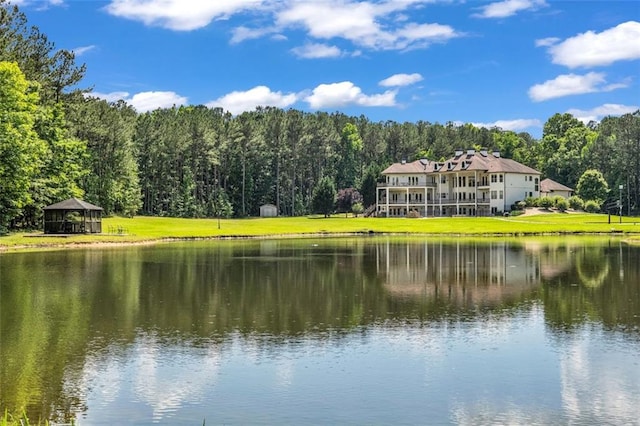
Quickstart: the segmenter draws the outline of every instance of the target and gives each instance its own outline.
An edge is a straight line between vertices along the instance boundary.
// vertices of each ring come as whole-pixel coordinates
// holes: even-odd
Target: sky
[[[123,99],[139,112],[180,105],[203,105],[222,108],[236,114],[263,106],[364,115],[373,121],[452,123],[525,131],[539,139],[544,124],[553,114],[568,112],[585,122],[636,111],[640,108],[640,1],[586,1],[514,0],[494,1],[426,0],[12,0],[57,48],[75,51],[77,63],[86,63],[87,71],[81,87],[92,87],[93,95],[112,101]]]

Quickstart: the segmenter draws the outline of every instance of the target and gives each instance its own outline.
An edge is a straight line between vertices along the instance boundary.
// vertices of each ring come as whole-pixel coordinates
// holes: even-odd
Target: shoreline
[[[274,240],[316,238],[367,237],[426,237],[449,238],[517,238],[565,236],[599,236],[620,237],[622,242],[631,245],[640,245],[640,237],[635,233],[627,233],[617,230],[609,232],[558,231],[554,232],[502,232],[480,233],[448,233],[394,232],[361,231],[349,232],[330,232],[296,233],[253,235],[186,236],[182,237],[163,237],[141,240],[109,241],[76,241],[32,244],[0,245],[0,254],[10,253],[82,249],[89,248],[114,248],[157,245],[155,244],[197,241]],[[24,238],[47,238],[42,235],[32,236],[23,235]],[[54,236],[51,238],[73,238],[77,236]],[[104,236],[96,233],[95,237]],[[126,238],[126,235],[120,237]]]

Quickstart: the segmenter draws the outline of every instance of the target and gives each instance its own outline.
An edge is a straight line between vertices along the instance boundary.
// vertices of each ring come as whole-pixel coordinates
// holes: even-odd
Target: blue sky
[[[446,0],[314,0],[112,0],[106,1],[54,0],[12,0],[27,14],[30,24],[36,25],[60,48],[76,51],[78,61],[88,65],[83,87],[92,86],[95,95],[109,100],[124,99],[141,112],[174,105],[199,104],[222,107],[236,114],[263,105],[368,116],[373,121],[416,121],[468,123],[541,135],[543,123],[555,113],[570,112],[585,122],[640,109],[640,1],[576,1],[510,0],[490,2]]]

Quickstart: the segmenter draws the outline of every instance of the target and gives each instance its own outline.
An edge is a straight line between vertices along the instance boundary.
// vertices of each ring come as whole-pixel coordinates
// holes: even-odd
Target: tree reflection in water
[[[354,334],[383,327],[402,328],[444,324],[448,327],[519,315],[531,309],[541,309],[552,335],[570,333],[587,324],[600,324],[638,342],[640,323],[640,252],[615,240],[596,241],[583,239],[459,240],[365,238],[267,241],[209,242],[112,249],[10,254],[0,256],[2,274],[0,328],[1,376],[0,408],[19,413],[25,407],[30,417],[66,421],[87,410],[87,393],[99,365],[112,382],[102,380],[101,394],[105,401],[115,397],[119,374],[118,359],[139,350],[135,389],[159,414],[187,400],[196,400],[203,385],[214,381],[218,373],[217,360],[240,337],[244,350],[260,351],[280,345],[296,350],[296,341],[305,340],[341,342]],[[179,388],[153,378],[158,368],[169,368],[160,347],[169,352],[207,353],[211,363],[199,365],[190,387]],[[580,381],[563,378],[567,390]],[[169,394],[159,395],[150,388],[172,389]],[[283,366],[280,383],[287,383],[289,374]],[[578,367],[562,362],[565,373]],[[197,363],[199,355],[184,355]]]

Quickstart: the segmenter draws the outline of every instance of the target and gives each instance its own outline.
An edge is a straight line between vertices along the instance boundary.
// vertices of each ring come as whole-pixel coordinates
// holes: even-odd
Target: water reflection
[[[350,403],[351,411],[333,419],[337,422],[365,419],[394,422],[403,411],[386,413],[371,406],[374,389],[394,389],[393,403],[418,417],[424,411],[445,423],[488,423],[561,418],[580,421],[602,419],[606,414],[622,420],[638,414],[640,322],[640,252],[615,240],[593,241],[584,239],[451,241],[415,239],[323,239],[319,240],[197,243],[114,249],[0,255],[1,287],[0,339],[1,373],[0,408],[18,412],[25,407],[31,416],[66,421],[78,416],[90,423],[118,414],[111,421],[199,423],[213,412],[226,413],[220,419],[233,423],[288,421],[272,404],[286,400],[292,404],[289,421],[303,413],[316,413],[323,420],[334,407],[326,392],[335,392],[334,405]],[[338,389],[360,389],[363,384],[371,387],[366,402]],[[424,401],[425,397],[447,396],[440,405]],[[254,405],[256,418],[247,414],[242,404]]]

